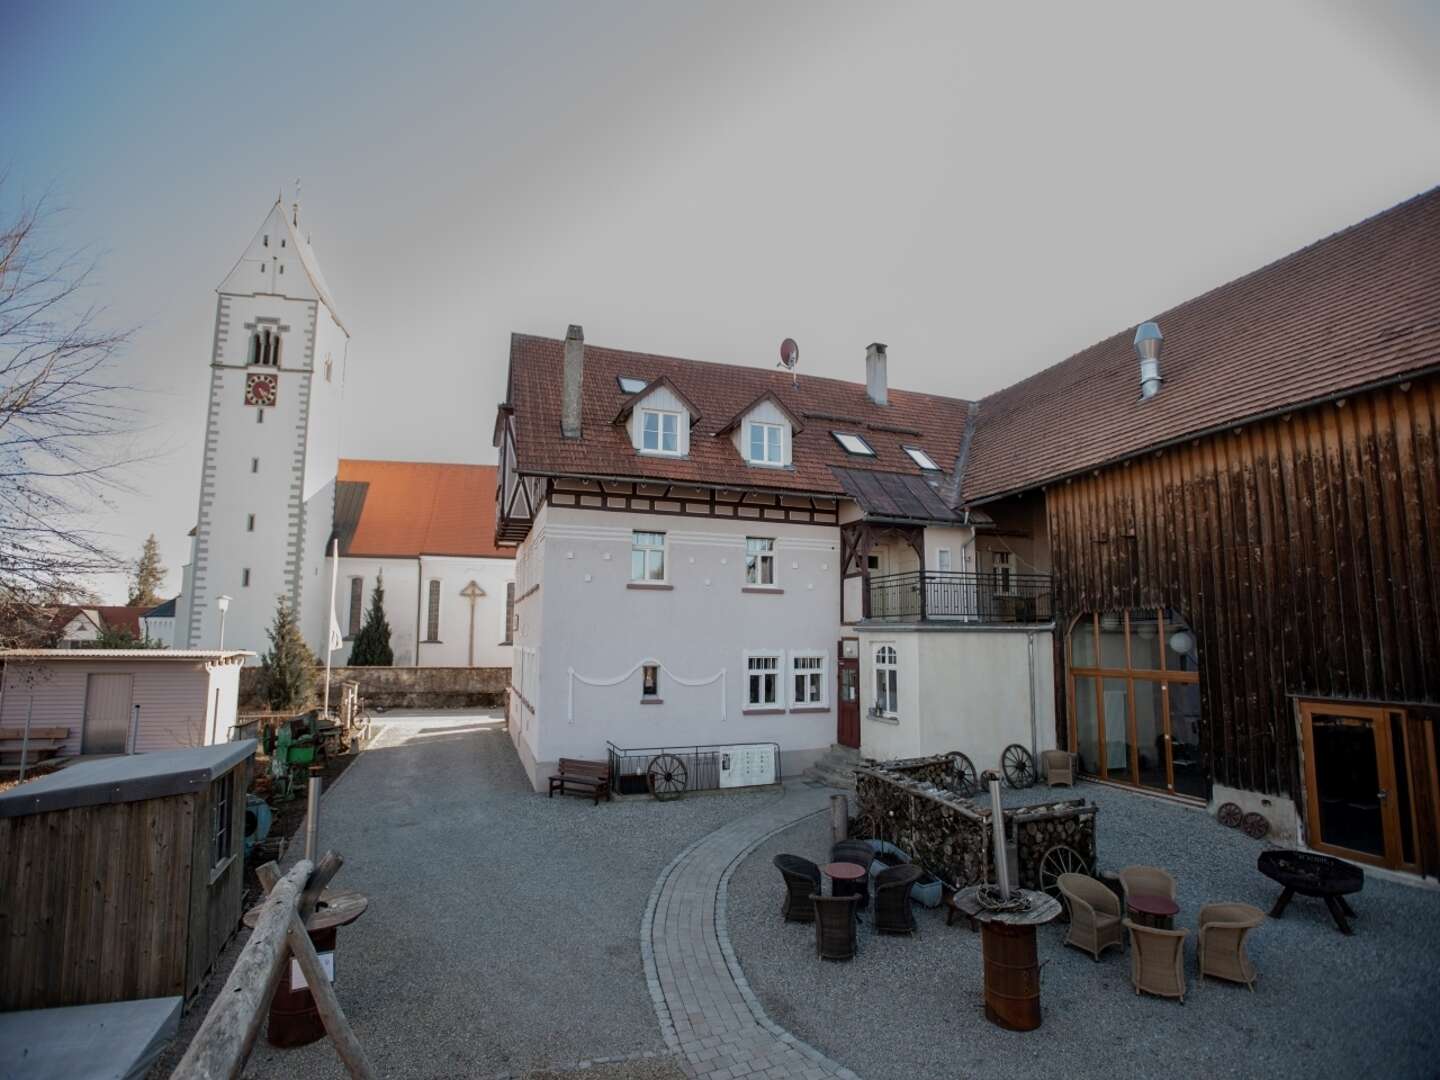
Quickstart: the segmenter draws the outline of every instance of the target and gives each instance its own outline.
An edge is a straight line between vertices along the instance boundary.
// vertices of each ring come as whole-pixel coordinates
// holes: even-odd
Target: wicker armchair
[[[850,960],[856,955],[858,944],[856,926],[856,910],[859,900],[858,896],[823,896],[817,893],[809,896],[815,915],[817,956],[823,959]]]
[[[1177,997],[1183,1005],[1186,988],[1184,969],[1184,942],[1189,933],[1187,929],[1169,930],[1144,926],[1125,919],[1123,925],[1131,932],[1132,979],[1137,995],[1143,992],[1165,997]]]
[[[865,867],[867,876],[852,883],[847,881],[842,889],[842,893],[846,890],[853,892],[860,898],[860,909],[868,908],[870,893],[869,871],[875,856],[875,849],[869,841],[861,840],[842,840],[832,846],[830,857],[831,862],[844,862]]]
[[[1175,901],[1177,894],[1177,889],[1174,877],[1161,868],[1145,866],[1131,866],[1123,869],[1118,874],[1126,900],[1133,894],[1161,896]]]
[[[873,927],[877,932],[892,933],[914,933],[918,928],[910,903],[911,887],[925,874],[921,868],[911,863],[884,870],[875,877]]]
[[[1070,923],[1065,943],[1087,951],[1097,963],[1102,952],[1109,947],[1124,948],[1121,905],[1114,892],[1100,881],[1082,874],[1067,873],[1059,876],[1058,885],[1069,911]]]
[[[1048,785],[1052,787],[1063,784],[1073,787],[1075,783],[1074,766],[1074,756],[1068,752],[1059,750],[1048,750],[1041,753],[1042,764]]]
[[[786,884],[786,895],[782,910],[784,921],[813,922],[816,916],[810,897],[821,890],[821,873],[815,864],[800,856],[788,854],[777,854],[772,862],[781,872]]]
[[[1248,933],[1263,922],[1266,915],[1259,909],[1245,903],[1214,903],[1203,906],[1200,911],[1197,951],[1198,966],[1202,981],[1208,976],[1245,984],[1253,993],[1256,971],[1243,946]]]

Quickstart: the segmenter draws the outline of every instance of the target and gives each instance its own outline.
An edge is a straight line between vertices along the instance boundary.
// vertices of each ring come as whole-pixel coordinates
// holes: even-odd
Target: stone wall
[[[332,667],[331,672],[332,686],[343,681],[353,681],[359,684],[359,692],[368,708],[504,708],[511,668],[411,667]],[[257,695],[261,668],[247,667],[242,670],[240,693],[243,712],[264,708]],[[317,697],[324,677],[322,668],[317,677]]]

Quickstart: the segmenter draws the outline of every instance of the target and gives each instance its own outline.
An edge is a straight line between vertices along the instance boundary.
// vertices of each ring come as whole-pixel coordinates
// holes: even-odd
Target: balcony
[[[1028,623],[1049,622],[1054,618],[1051,575],[977,572],[915,571],[869,577],[866,618],[872,621],[910,622],[947,620],[984,623]]]

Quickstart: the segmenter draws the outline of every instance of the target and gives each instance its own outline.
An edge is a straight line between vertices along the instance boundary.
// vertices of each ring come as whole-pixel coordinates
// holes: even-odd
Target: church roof
[[[496,466],[344,459],[339,462],[334,513],[334,537],[339,540],[341,556],[397,558],[427,556],[513,558],[513,549],[495,548]]]
[[[298,226],[298,203],[289,211],[278,196],[244,253],[217,289],[220,293],[250,295],[259,292],[276,293],[300,299],[319,299],[347,336],[349,332],[340,316],[310,240]],[[293,251],[304,273],[298,277],[293,274],[285,278],[256,276],[256,267],[270,259],[288,264],[288,253]],[[291,292],[303,277],[304,284],[298,286],[301,292]],[[271,236],[275,237],[276,244],[272,247],[268,241]],[[313,295],[306,294],[305,283]]]

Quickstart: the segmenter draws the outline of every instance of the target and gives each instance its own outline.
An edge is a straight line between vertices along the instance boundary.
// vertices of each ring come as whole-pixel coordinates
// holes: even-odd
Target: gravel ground
[[[1208,901],[1245,901],[1268,911],[1280,889],[1254,869],[1261,844],[1220,826],[1201,811],[1092,784],[1081,784],[1076,793],[1098,804],[1099,864],[1108,870],[1139,862],[1163,866],[1178,877],[1179,926],[1189,926],[1186,1004],[1135,994],[1129,980],[1129,956],[1110,949],[1098,965],[1085,953],[1063,946],[1063,924],[1039,928],[1044,1020],[1040,1032],[1024,1034],[1003,1031],[983,1019],[981,940],[960,922],[946,928],[942,911],[917,909],[921,930],[915,937],[873,936],[862,922],[859,958],[843,965],[815,960],[812,928],[781,921],[782,882],[770,859],[784,850],[822,862],[830,841],[827,816],[807,819],[764,843],[734,871],[728,896],[729,934],[747,977],[772,1019],[868,1080],[897,1077],[945,1080],[968,1075],[1043,1077],[1261,1076],[1273,1077],[1435,1076],[1440,1034],[1432,1009],[1440,990],[1440,891],[1371,878],[1352,903],[1358,914],[1353,938],[1340,935],[1321,901],[1295,897],[1282,920],[1270,920],[1251,934],[1247,945],[1260,973],[1255,994],[1235,984],[1196,981],[1193,926],[1199,907]],[[1007,804],[1045,800],[1044,788],[1008,796]]]
[[[599,1058],[666,1051],[646,985],[639,947],[639,927],[648,896],[663,868],[685,845],[777,795],[770,792],[690,798],[666,804],[630,798],[609,804],[533,794],[499,720],[487,715],[447,713],[406,716],[392,711],[384,719],[386,730],[322,802],[321,847],[338,849],[347,859],[336,885],[362,890],[371,906],[359,922],[339,932],[336,985],[342,1004],[379,1075],[390,1077],[468,1077],[569,1068]],[[345,1074],[327,1040],[286,1052],[269,1047],[261,1035],[246,1076],[341,1077]],[[584,1070],[578,1076],[670,1076],[672,1061],[651,1059]],[[193,1034],[204,1008],[188,1014],[179,1044]],[[240,947],[234,943],[222,958],[228,969]]]

